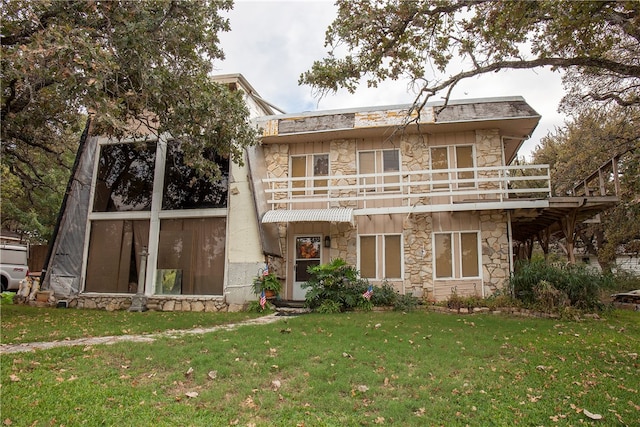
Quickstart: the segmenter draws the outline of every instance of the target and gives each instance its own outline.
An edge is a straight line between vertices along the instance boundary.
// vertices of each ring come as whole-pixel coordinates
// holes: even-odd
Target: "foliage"
[[[260,313],[264,314],[269,313],[273,311],[270,303],[265,304],[264,308],[261,306],[259,301],[258,300],[254,300],[249,303],[246,309],[247,312],[254,313]]]
[[[550,164],[554,195],[561,196],[573,193],[575,186],[611,159],[618,156],[619,180],[620,190],[618,194],[621,202],[613,208],[600,214],[600,222],[580,225],[577,230],[577,238],[587,252],[596,255],[604,270],[612,269],[617,253],[638,253],[637,243],[640,239],[640,165],[640,109],[625,108],[587,110],[578,115],[554,133],[546,136],[533,154],[533,162]],[[615,194],[614,182],[609,169],[604,176],[605,188],[610,195]],[[600,194],[600,182],[597,178],[589,189],[596,195]]]
[[[367,311],[376,306],[394,307],[395,310],[404,311],[410,311],[418,307],[418,299],[409,294],[401,295],[386,281],[380,286],[372,286],[373,293],[369,299],[363,297],[369,286],[368,281],[360,277],[358,272],[353,266],[349,266],[343,259],[337,258],[328,263],[310,268],[311,277],[309,281],[303,284],[303,288],[308,288],[306,295],[306,305],[318,312],[327,313],[350,310],[355,308]]]
[[[253,284],[253,290],[255,294],[261,294],[263,290],[266,291],[272,291],[276,294],[279,294],[281,292],[282,286],[277,276],[273,273],[268,273],[267,275],[261,274],[257,275],[254,279]]]
[[[534,306],[539,303],[548,308],[554,308],[569,305],[579,309],[590,310],[603,308],[600,298],[601,289],[610,289],[616,285],[612,276],[593,271],[582,265],[573,265],[557,266],[543,262],[529,262],[523,261],[518,264],[515,272],[510,279],[510,285],[513,289],[514,296],[525,304]]]
[[[11,292],[5,291],[0,294],[0,304],[5,305],[9,304],[13,304],[13,301],[15,294],[16,296],[15,292]]]
[[[612,312],[602,319],[577,322],[489,315],[466,317],[418,311],[410,313],[388,312],[353,312],[334,315],[310,315],[283,318],[272,324],[250,326],[204,334],[173,334],[171,338],[111,345],[92,345],[1,355],[2,415],[4,425],[125,425],[186,426],[330,426],[393,425],[408,426],[607,425],[634,425],[638,418],[638,389],[637,370],[640,327],[637,312]],[[47,332],[54,331],[41,315],[32,315],[30,322],[18,328],[43,328]],[[156,318],[138,312],[134,317],[154,328]],[[210,317],[225,318],[233,313],[204,313]],[[605,417],[599,421],[590,420],[585,411]],[[17,319],[5,318],[3,312],[2,325],[21,322]],[[125,312],[109,313],[132,321]],[[57,310],[67,315],[79,310]]]
[[[325,45],[330,49],[324,60],[314,62],[310,70],[301,75],[300,82],[308,84],[322,92],[345,88],[353,92],[363,79],[372,87],[387,79],[410,78],[418,92],[416,104],[422,104],[441,90],[447,90],[447,98],[459,80],[501,70],[546,67],[566,71],[564,82],[571,96],[565,99],[566,108],[571,108],[589,98],[595,101],[611,101],[623,106],[640,105],[640,67],[636,61],[640,54],[639,33],[640,7],[638,2],[598,1],[487,1],[474,2],[449,0],[435,2],[430,0],[397,1],[339,0],[337,17],[327,30]],[[451,69],[460,67],[457,61],[462,61],[463,71],[451,73]]]
[[[302,285],[302,289],[307,289],[305,300],[307,306],[313,309],[320,307],[324,301],[328,300],[332,301],[339,306],[341,310],[350,310],[356,308],[364,308],[371,307],[365,303],[369,302],[362,295],[367,289],[369,285],[368,281],[359,277],[359,274],[355,267],[348,265],[342,258],[337,258],[328,263],[315,266],[309,268],[310,279]]]
[[[254,143],[255,131],[248,123],[249,113],[241,93],[210,80],[213,62],[223,58],[218,36],[220,32],[229,30],[229,21],[219,14],[232,8],[231,0],[181,1],[161,0],[150,2],[113,1],[93,2],[2,0],[2,92],[1,115],[2,162],[21,187],[28,189],[42,187],[44,192],[51,190],[59,195],[60,188],[51,182],[67,184],[65,177],[51,178],[46,163],[60,165],[63,170],[71,165],[67,159],[75,150],[83,120],[82,112],[91,112],[93,133],[119,138],[150,133],[157,135],[167,132],[183,144],[186,162],[206,176],[217,178],[221,170],[202,153],[212,152],[241,163],[243,148]],[[28,215],[28,210],[14,200],[15,208]],[[24,220],[25,226],[39,227]],[[50,223],[37,217],[40,223]]]

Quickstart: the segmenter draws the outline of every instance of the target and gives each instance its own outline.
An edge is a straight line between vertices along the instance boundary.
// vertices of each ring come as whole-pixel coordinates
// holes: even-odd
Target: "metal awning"
[[[290,210],[271,210],[266,212],[262,218],[262,223],[276,223],[280,222],[284,223],[293,222],[353,222],[353,208],[331,208],[329,209],[312,209]]]

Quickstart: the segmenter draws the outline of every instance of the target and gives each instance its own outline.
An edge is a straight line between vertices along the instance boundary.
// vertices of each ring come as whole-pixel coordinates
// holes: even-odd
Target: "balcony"
[[[376,174],[355,174],[292,178],[268,178],[263,180],[267,195],[267,202],[273,210],[352,208],[355,215],[364,215],[421,212],[530,208],[546,207],[551,193],[549,165],[518,165],[516,166],[483,167],[391,172]]]

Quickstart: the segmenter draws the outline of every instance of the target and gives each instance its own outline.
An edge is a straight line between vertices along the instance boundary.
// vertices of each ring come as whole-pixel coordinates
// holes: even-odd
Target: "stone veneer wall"
[[[482,272],[484,281],[485,295],[489,295],[502,288],[506,285],[510,273],[509,250],[508,232],[507,223],[508,220],[506,212],[500,211],[489,211],[487,212],[480,212],[481,228],[482,264]]]
[[[432,229],[432,218],[431,214],[415,214],[406,217],[403,223],[404,247],[404,289],[405,293],[411,293],[414,297],[423,298],[427,300],[432,299],[433,285],[432,287],[433,278]]]
[[[163,297],[153,297],[147,297],[147,309],[153,311],[183,311],[206,312],[216,312],[239,311],[243,310],[245,306],[238,304],[227,304],[223,297],[217,296],[207,297],[203,296],[189,297],[175,297],[171,298]],[[83,294],[68,300],[68,307],[72,308],[89,309],[100,309],[109,311],[126,310],[131,306],[131,296],[117,295],[119,296],[101,295],[89,295]]]

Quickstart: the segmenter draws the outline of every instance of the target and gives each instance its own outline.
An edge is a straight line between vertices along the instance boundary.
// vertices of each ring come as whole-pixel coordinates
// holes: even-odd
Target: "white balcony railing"
[[[270,178],[264,179],[268,202],[272,209],[298,209],[326,207],[352,207],[366,209],[383,206],[411,206],[426,199],[431,199],[432,203],[447,204],[490,201],[495,202],[503,202],[509,200],[545,199],[551,195],[549,165],[519,165],[518,166],[484,167],[392,172],[376,174],[359,174],[293,178]]]

